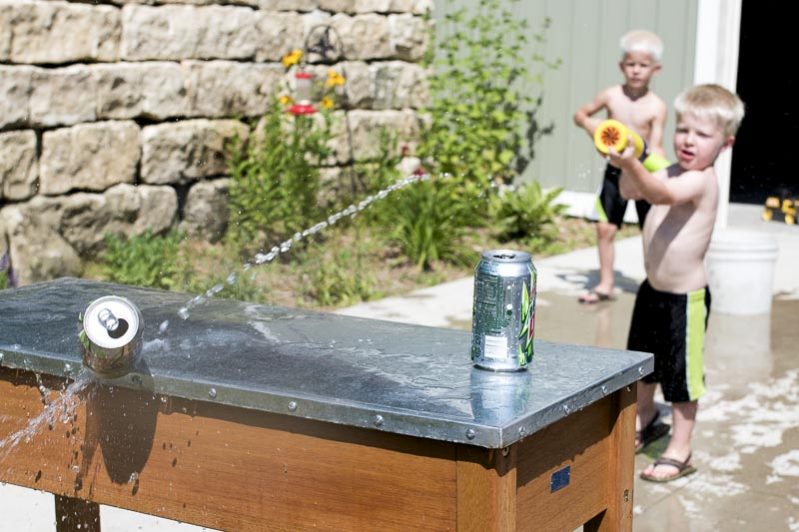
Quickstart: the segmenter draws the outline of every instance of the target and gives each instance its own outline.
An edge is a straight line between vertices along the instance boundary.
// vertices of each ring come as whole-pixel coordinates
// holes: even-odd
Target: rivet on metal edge
[[[214,398],[217,396],[217,392],[215,388],[210,388],[208,391],[208,393],[209,397]]]
[[[568,414],[570,410],[570,408],[567,404],[563,404],[565,405],[562,405],[562,410],[566,413]]]
[[[380,415],[375,415],[373,419],[373,421],[374,425],[378,427],[382,426],[384,422],[384,418]]]
[[[472,429],[467,429],[466,434],[467,439],[472,440],[475,438],[475,431]]]
[[[526,435],[527,431],[527,430],[524,426],[518,428],[518,432],[520,436],[522,436]]]
[[[601,388],[602,394],[605,395],[608,393],[608,389],[607,385],[602,385]]]
[[[502,455],[503,457],[507,457],[509,455],[510,449],[509,447],[504,447],[502,450]]]
[[[626,389],[627,392],[631,392],[632,390],[631,386],[627,386]]]
[[[639,375],[643,375],[644,373],[644,371],[643,367],[638,367],[638,371]]]
[[[293,412],[297,410],[297,403],[294,401],[290,401],[288,404],[288,410]]]

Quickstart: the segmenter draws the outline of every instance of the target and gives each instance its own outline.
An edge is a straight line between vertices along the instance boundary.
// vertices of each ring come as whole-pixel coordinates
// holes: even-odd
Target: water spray
[[[80,325],[79,338],[83,363],[99,378],[115,378],[123,376],[133,369],[140,355],[142,346],[142,336],[144,325],[143,318],[138,308],[128,299],[118,296],[104,296],[91,303],[79,319]]]

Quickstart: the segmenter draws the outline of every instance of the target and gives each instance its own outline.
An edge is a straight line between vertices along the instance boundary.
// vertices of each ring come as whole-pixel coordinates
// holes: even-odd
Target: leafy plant
[[[317,249],[316,253],[321,260],[311,260],[306,262],[308,267],[304,276],[307,280],[304,292],[317,303],[325,306],[344,305],[371,299],[375,293],[374,288],[375,280],[367,273],[368,269],[364,267],[363,252],[357,245],[354,249],[343,248],[334,251],[331,257],[322,257],[322,252]]]
[[[0,290],[6,289],[8,286],[8,277],[6,272],[4,271],[0,271]]]
[[[231,181],[229,207],[230,217],[227,239],[246,252],[258,249],[261,242],[278,242],[305,228],[309,220],[316,220],[320,215],[317,202],[320,180],[319,164],[332,153],[328,145],[332,136],[330,115],[325,112],[310,116],[289,114],[284,111],[279,102],[275,100],[262,120],[260,129],[248,143],[237,138],[232,142],[230,164]],[[321,116],[319,121],[312,116]]]
[[[566,209],[566,205],[553,203],[558,195],[562,192],[562,188],[554,188],[544,193],[539,182],[533,181],[515,188],[507,190],[493,197],[491,207],[498,234],[498,238],[502,241],[517,240],[527,240],[533,248],[548,244],[558,237],[556,223],[558,218]]]
[[[455,263],[462,263],[466,258],[461,251],[460,244],[464,229],[464,221],[469,204],[462,196],[462,190],[458,183],[453,180],[444,178],[435,178],[416,183],[397,193],[396,197],[389,205],[386,218],[393,227],[389,239],[397,244],[410,261],[423,269],[429,270],[435,261],[442,260]]]
[[[434,172],[449,174],[460,180],[473,208],[472,223],[479,224],[489,197],[488,191],[493,183],[512,181],[523,169],[523,163],[531,158],[533,134],[525,134],[524,129],[541,131],[533,121],[535,107],[541,103],[531,95],[530,84],[541,83],[541,77],[532,78],[525,65],[531,60],[545,68],[557,66],[535,52],[530,56],[527,47],[529,30],[526,20],[514,13],[513,6],[520,0],[481,0],[472,12],[463,8],[445,16],[443,27],[446,36],[435,35],[435,52],[431,61],[434,68],[430,81],[432,103],[429,109],[430,127],[423,131],[419,153]],[[546,21],[540,31],[531,35],[536,44],[542,44],[549,21]]]
[[[143,234],[124,239],[110,233],[105,236],[106,249],[100,254],[102,275],[109,280],[117,283],[163,289],[172,289],[179,280],[182,269],[178,262],[182,234],[174,230],[163,236],[155,235],[148,229]]]

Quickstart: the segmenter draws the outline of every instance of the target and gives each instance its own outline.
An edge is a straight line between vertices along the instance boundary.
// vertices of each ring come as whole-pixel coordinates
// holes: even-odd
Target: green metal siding
[[[550,59],[562,59],[559,69],[546,71],[543,89],[543,103],[538,115],[541,126],[553,125],[552,133],[540,139],[535,149],[535,158],[523,176],[525,180],[537,179],[545,186],[560,186],[576,192],[594,192],[600,184],[604,162],[596,153],[587,134],[573,124],[573,114],[579,106],[591,99],[600,89],[624,81],[618,66],[620,56],[619,39],[626,31],[639,28],[654,31],[664,40],[663,69],[655,76],[651,88],[671,107],[674,98],[682,89],[691,85],[693,78],[697,4],[692,0],[525,0],[515,5],[519,15],[529,20],[531,31],[536,31],[547,16],[551,19],[543,55]],[[445,13],[476,4],[478,0],[436,0],[435,18],[441,20]],[[667,122],[664,143],[668,156],[673,157],[671,146],[674,118],[670,110]],[[530,87],[535,94],[541,90],[537,87]]]

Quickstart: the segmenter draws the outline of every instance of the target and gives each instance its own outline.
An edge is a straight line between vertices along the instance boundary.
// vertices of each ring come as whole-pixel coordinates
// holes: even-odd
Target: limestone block
[[[82,271],[81,261],[76,251],[59,233],[61,221],[60,200],[36,196],[30,202],[10,205],[0,210],[0,226],[4,227],[12,263],[20,284],[23,285],[64,276],[79,276]]]
[[[295,49],[300,49],[304,47],[306,29],[305,24],[306,17],[296,13],[282,13],[259,11],[256,18],[256,28],[258,36],[255,60],[259,62],[268,61],[280,61],[284,55]]]
[[[117,63],[91,66],[91,71],[96,81],[97,93],[97,115],[99,119],[121,119],[141,117],[153,120],[162,120],[173,117],[188,115],[188,103],[185,90],[183,73],[179,64],[172,62],[146,62],[144,63]]]
[[[146,184],[183,184],[205,178],[227,174],[227,158],[226,143],[236,135],[243,139],[248,137],[249,129],[245,124],[235,120],[216,120],[199,119],[148,126],[143,129],[141,179]]]
[[[85,65],[74,65],[66,68],[50,69],[36,69],[32,76],[30,100],[30,123],[37,126],[48,127],[74,124],[96,120],[96,82],[89,67]]]
[[[392,57],[393,51],[391,44],[390,29],[387,17],[375,14],[368,14],[352,16],[341,14],[337,14],[330,18],[330,24],[338,33],[341,37],[343,42],[344,56],[350,60],[384,59]]]
[[[129,4],[162,5],[175,4],[198,5],[196,6],[207,5],[216,5],[220,4],[239,5],[254,7],[258,7],[258,0],[172,0],[109,0],[113,4],[123,6]]]
[[[163,233],[171,227],[175,219],[177,211],[177,195],[174,189],[170,187],[135,186],[128,184],[119,184],[101,194],[93,193],[78,193],[53,199],[59,203],[59,230],[63,237],[80,256],[85,258],[96,256],[105,246],[104,241],[106,233],[125,238],[140,234],[149,229],[156,234]]]
[[[205,62],[187,61],[183,63],[189,115],[211,117],[248,116],[258,116],[265,112],[283,77],[283,68],[276,64],[257,64],[226,61],[211,61]]]
[[[327,11],[353,14],[362,13],[383,13],[388,12],[391,4],[391,0],[320,0],[320,8]]]
[[[119,57],[119,45],[121,29],[119,9],[111,6],[58,2],[20,2],[0,5],[0,29],[6,37],[0,39],[0,57],[6,48],[6,59],[16,63],[55,64],[82,61],[116,61]],[[4,26],[5,20],[9,25],[10,35]]]
[[[205,59],[254,59],[260,38],[256,26],[259,19],[250,8],[229,6],[184,6],[172,5],[153,7],[129,4],[123,7],[122,13],[123,25],[121,48],[121,58],[132,61],[157,60]]]
[[[0,199],[24,200],[36,194],[38,173],[37,140],[35,132],[30,130],[0,133]]]
[[[416,15],[426,15],[432,13],[434,8],[434,4],[433,0],[410,0],[412,4],[411,12]],[[404,3],[406,0],[393,0],[393,2]]]
[[[383,109],[422,108],[426,106],[429,100],[427,77],[424,68],[417,64],[399,61],[371,62],[347,62],[337,65],[347,80],[344,88],[347,100],[352,107],[361,108]]]
[[[140,152],[139,143],[140,127],[131,121],[111,121],[84,124],[45,132],[43,136],[40,166],[40,193],[48,195],[61,194],[75,189],[94,190],[104,190],[117,183],[134,183]]]
[[[273,11],[292,11],[307,12],[315,10],[319,8],[320,0],[260,0],[259,5],[262,10]]]
[[[229,191],[231,179],[226,178],[198,182],[192,186],[188,193],[183,212],[183,219],[180,226],[189,236],[206,240],[212,243],[217,242],[223,237],[226,231],[229,217],[228,210]]]
[[[395,110],[381,111],[353,110],[348,113],[350,128],[352,132],[352,143],[354,147],[354,154],[355,160],[364,160],[374,158],[380,155],[381,145],[381,131],[383,130],[396,135],[397,145],[392,148],[401,149],[403,145],[411,154],[415,149],[419,133],[419,124],[415,113],[410,110],[397,111]]]
[[[0,129],[10,126],[26,125],[29,121],[29,106],[33,75],[36,69],[28,66],[12,66],[0,65],[0,113]]]
[[[11,46],[13,31],[12,24],[14,7],[9,4],[4,5],[0,5],[0,62],[9,62],[11,55]],[[0,257],[2,257],[2,251],[0,248]]]
[[[430,35],[430,28],[427,22],[421,17],[408,14],[401,14],[397,15],[388,15],[388,21],[390,36],[390,46],[393,53],[393,57],[407,61],[418,61],[422,59],[428,46]]]

